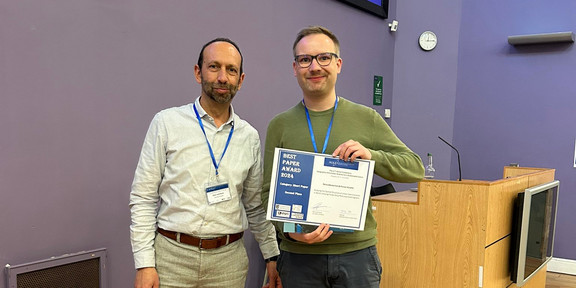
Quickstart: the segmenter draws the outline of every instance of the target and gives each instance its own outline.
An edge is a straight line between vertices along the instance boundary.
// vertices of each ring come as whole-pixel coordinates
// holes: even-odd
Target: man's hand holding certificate
[[[329,155],[276,148],[275,151],[268,206],[267,219],[277,221],[288,222],[311,225],[319,225],[326,222],[332,227],[355,230],[363,230],[371,188],[374,166],[374,161],[357,159],[353,162],[344,161]]]

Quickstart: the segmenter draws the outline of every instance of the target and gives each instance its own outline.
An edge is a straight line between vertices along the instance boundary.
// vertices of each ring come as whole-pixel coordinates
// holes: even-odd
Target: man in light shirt
[[[137,271],[135,281],[135,288],[200,287],[244,287],[248,266],[247,254],[243,244],[243,231],[249,228],[257,241],[265,259],[271,287],[281,287],[276,268],[276,259],[279,252],[274,228],[265,218],[265,212],[261,206],[260,190],[262,182],[261,155],[259,135],[255,129],[235,114],[231,102],[236,93],[240,89],[245,75],[242,70],[243,58],[238,46],[228,38],[217,38],[204,45],[195,68],[196,81],[202,86],[201,96],[192,103],[182,106],[167,109],[155,114],[145,138],[130,194],[131,224],[131,242]]]

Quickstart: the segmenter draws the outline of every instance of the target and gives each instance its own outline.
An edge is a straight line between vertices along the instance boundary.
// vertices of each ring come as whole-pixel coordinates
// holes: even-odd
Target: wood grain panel
[[[543,267],[543,269],[542,269],[535,274],[526,284],[521,287],[523,288],[544,288],[546,285],[546,273],[547,267]],[[518,286],[514,283],[513,282],[511,286],[510,284],[510,288],[518,288]]]
[[[487,248],[485,252],[485,258],[483,287],[506,287],[512,282],[510,278],[509,259],[509,253],[511,237],[508,236]]]
[[[456,283],[457,287],[478,287],[478,263],[483,263],[485,234],[481,231],[485,230],[486,207],[487,185],[474,185],[447,183],[440,181],[427,181],[421,183],[418,205],[377,201],[372,202],[376,207],[375,216],[378,222],[379,238],[378,250],[383,262],[384,273],[381,287],[452,287]]]
[[[555,170],[554,169],[550,169],[550,170],[532,174],[528,175],[527,175],[529,179],[529,187],[535,186],[541,184],[547,183],[553,181],[554,181],[555,174]]]
[[[411,288],[479,287],[480,275],[479,268],[483,266],[482,287],[487,288],[505,288],[510,284],[510,272],[508,266],[513,199],[527,187],[554,180],[554,169],[514,167],[505,167],[504,175],[509,178],[493,181],[482,181],[470,180],[458,181],[436,180],[424,180],[419,183],[419,191],[416,195],[407,193],[373,198],[374,215],[378,223],[378,251],[383,267],[383,273],[380,287]],[[545,281],[545,269],[544,276],[537,274],[527,288],[543,288]]]
[[[533,173],[546,171],[549,170],[555,170],[553,169],[542,168],[526,167],[520,167],[504,166],[503,175],[503,179],[507,178],[524,175]]]
[[[512,225],[512,219],[514,202],[519,192],[523,192],[528,186],[528,177],[514,177],[495,182],[491,185],[488,197],[487,234],[485,245],[485,247],[504,237],[511,233]]]

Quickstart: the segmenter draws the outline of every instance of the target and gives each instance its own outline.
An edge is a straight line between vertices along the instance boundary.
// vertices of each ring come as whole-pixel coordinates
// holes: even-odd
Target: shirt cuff
[[[134,257],[135,267],[137,269],[148,267],[155,267],[155,253],[153,249],[150,250],[147,250],[134,253]]]
[[[276,240],[263,244],[259,246],[262,253],[264,259],[267,259],[272,257],[277,256],[280,254],[280,251],[277,244]]]

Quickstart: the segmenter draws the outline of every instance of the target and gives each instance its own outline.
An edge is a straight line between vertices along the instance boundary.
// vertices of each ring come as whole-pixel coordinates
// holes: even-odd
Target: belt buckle
[[[218,248],[222,246],[226,246],[226,245],[230,244],[230,236],[228,233],[226,236],[226,240],[224,244],[220,245],[221,242],[220,241],[221,237],[207,239],[199,238],[198,248],[201,249],[207,249],[205,248],[203,248],[202,245],[203,240],[216,240],[216,247],[213,248]],[[212,248],[207,248],[209,249],[211,249]]]

